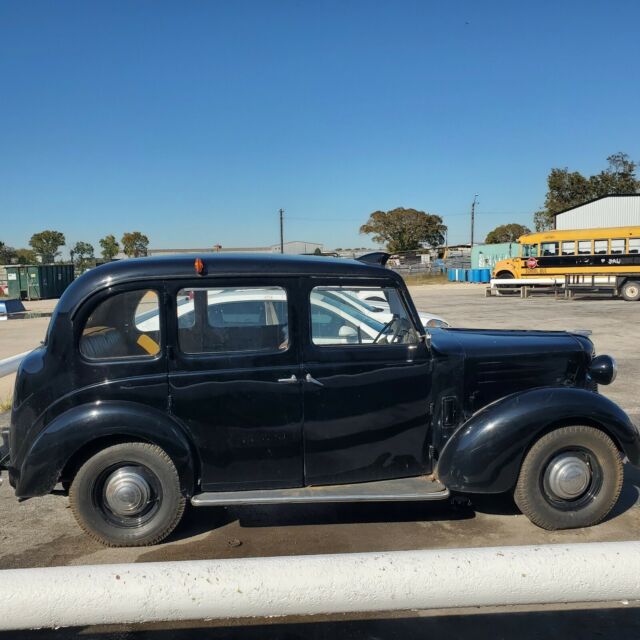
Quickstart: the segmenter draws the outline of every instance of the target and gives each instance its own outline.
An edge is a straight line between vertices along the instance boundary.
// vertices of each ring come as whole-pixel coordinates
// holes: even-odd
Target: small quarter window
[[[399,293],[395,288],[390,287],[373,290],[328,286],[330,287],[315,287],[310,294],[312,340],[314,344],[324,346],[349,345],[368,345],[413,344],[418,342],[419,336],[412,323]]]
[[[151,290],[122,292],[105,300],[96,307],[87,320],[80,339],[79,347],[81,354],[90,359],[102,359],[143,357],[155,357],[160,351],[160,311],[158,294]]]
[[[578,243],[578,255],[590,255],[592,252],[592,245],[591,240],[579,240]]]
[[[629,241],[629,254],[639,254],[640,252],[640,238],[630,238]]]
[[[563,256],[574,255],[575,253],[575,245],[576,245],[575,241],[564,241],[561,246],[562,254]]]
[[[179,292],[177,298],[178,334],[180,349],[189,354],[210,353],[214,354],[248,352],[274,352],[287,350],[289,342],[287,302],[286,291],[280,287],[246,288],[226,287],[203,289],[184,289]]]
[[[598,255],[607,254],[608,248],[608,240],[594,240],[594,254]]]
[[[610,254],[625,254],[625,239],[611,239],[611,245]]]
[[[554,256],[558,255],[558,243],[556,242],[541,243],[541,256]]]
[[[538,257],[538,244],[525,244],[523,247],[522,257]]]

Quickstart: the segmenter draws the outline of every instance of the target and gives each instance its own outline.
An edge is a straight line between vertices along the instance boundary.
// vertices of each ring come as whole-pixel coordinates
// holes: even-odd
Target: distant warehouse
[[[631,195],[614,195],[604,196],[570,208],[555,214],[555,230],[589,229],[607,227],[640,226],[640,193]]]

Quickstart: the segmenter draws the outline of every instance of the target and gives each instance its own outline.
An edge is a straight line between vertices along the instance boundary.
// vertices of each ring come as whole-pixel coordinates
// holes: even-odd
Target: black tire
[[[508,285],[496,285],[496,290],[499,296],[509,296],[520,295],[520,285]],[[496,274],[496,279],[507,280],[511,280],[516,278],[513,273],[508,271],[504,271]]]
[[[532,447],[524,459],[514,493],[514,499],[521,512],[535,524],[547,530],[554,530],[592,526],[600,522],[607,516],[618,500],[623,482],[623,469],[621,457],[615,444],[607,434],[596,428],[585,426],[570,426],[557,429],[541,437]],[[558,469],[567,469],[568,464],[574,464],[573,470],[586,470],[584,480],[588,485],[580,494],[570,498],[566,495],[558,496],[553,490],[554,485],[560,494],[569,486],[566,481],[569,476],[564,476],[565,485],[558,481]]]
[[[69,493],[70,506],[79,525],[88,535],[107,546],[116,547],[154,545],[165,539],[174,529],[181,519],[185,508],[186,498],[182,495],[177,471],[171,459],[160,447],[148,443],[131,442],[111,446],[97,453],[82,465],[72,481]]]
[[[621,294],[624,300],[629,301],[636,301],[640,300],[640,283],[636,281],[628,280],[623,285],[621,289]]]

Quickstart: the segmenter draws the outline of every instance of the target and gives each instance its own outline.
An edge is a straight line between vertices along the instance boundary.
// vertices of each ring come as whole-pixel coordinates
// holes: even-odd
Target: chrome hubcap
[[[638,293],[638,288],[635,286],[628,286],[627,289],[627,294],[631,297],[635,297]]]
[[[585,460],[572,453],[565,453],[555,458],[548,466],[545,475],[545,483],[551,493],[557,498],[565,500],[573,500],[583,495],[590,485],[592,475],[590,466]]]
[[[110,510],[118,516],[135,516],[141,513],[149,503],[151,496],[151,487],[137,467],[125,466],[114,471],[106,480],[104,492],[106,502]]]

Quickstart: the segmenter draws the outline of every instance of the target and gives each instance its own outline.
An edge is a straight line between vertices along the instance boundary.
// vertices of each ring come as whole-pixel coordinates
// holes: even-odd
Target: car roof
[[[116,284],[167,279],[201,278],[202,286],[212,283],[218,276],[230,277],[237,276],[287,276],[320,275],[343,277],[385,277],[400,280],[399,276],[383,266],[349,259],[314,256],[301,256],[274,254],[204,254],[173,255],[119,260],[101,265],[84,273],[68,287],[60,299],[58,312],[71,312],[91,293]],[[196,273],[195,262],[199,257],[204,267],[201,277]]]

